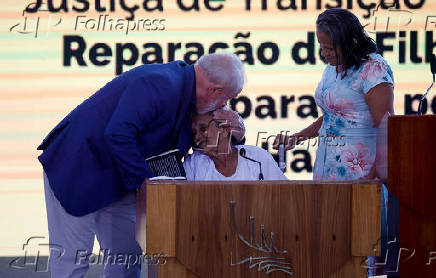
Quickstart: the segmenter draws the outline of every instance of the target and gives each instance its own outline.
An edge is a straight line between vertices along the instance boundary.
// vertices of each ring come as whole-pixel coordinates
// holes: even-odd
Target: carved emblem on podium
[[[257,271],[263,271],[267,274],[277,271],[283,272],[292,276],[292,263],[280,254],[287,254],[287,251],[278,249],[275,244],[275,234],[271,232],[268,241],[265,231],[265,226],[260,224],[260,244],[258,241],[258,236],[256,235],[255,218],[252,216],[249,217],[250,226],[249,239],[248,241],[240,232],[236,218],[236,203],[232,201],[230,202],[231,224],[231,237],[230,260],[231,267],[247,263],[250,269],[257,267]],[[234,263],[234,249],[237,242],[241,242],[246,246],[258,252],[265,253],[265,256],[251,256],[242,259]],[[235,242],[235,238],[240,239]]]

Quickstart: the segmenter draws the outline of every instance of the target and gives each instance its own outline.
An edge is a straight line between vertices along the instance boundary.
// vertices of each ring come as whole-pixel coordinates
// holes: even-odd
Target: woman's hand
[[[284,144],[285,146],[285,151],[288,150],[292,149],[296,146],[295,145],[308,139],[318,136],[319,129],[321,128],[323,121],[323,116],[319,117],[316,121],[306,128],[299,132],[290,136],[285,136],[281,133],[277,134],[275,140],[273,144],[273,149],[278,149],[280,144]]]
[[[365,176],[360,179],[363,179],[367,180],[377,179],[376,168],[375,161],[371,168],[369,173]]]
[[[372,167],[367,175],[361,178],[361,180],[376,180],[378,181],[386,184],[387,183],[387,179],[386,178],[382,178],[378,176],[376,168],[376,161],[372,166]]]

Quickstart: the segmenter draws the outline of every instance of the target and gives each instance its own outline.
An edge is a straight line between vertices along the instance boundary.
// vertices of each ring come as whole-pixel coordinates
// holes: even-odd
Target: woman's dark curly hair
[[[356,16],[348,10],[339,8],[332,8],[326,10],[318,16],[316,23],[319,31],[330,35],[333,44],[333,48],[336,54],[337,64],[339,63],[336,48],[337,44],[342,51],[343,61],[341,61],[344,70],[343,73],[342,78],[346,76],[347,70],[353,67],[359,68],[368,58],[368,54],[375,52],[377,52],[377,47],[373,39],[370,38],[365,32],[363,27]]]

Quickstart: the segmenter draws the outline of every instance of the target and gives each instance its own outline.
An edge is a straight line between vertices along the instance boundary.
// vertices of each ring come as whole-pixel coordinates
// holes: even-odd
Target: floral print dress
[[[322,109],[324,116],[322,125],[319,131],[319,141],[316,159],[314,167],[314,180],[351,180],[358,179],[368,174],[375,160],[377,132],[368,106],[365,101],[364,97],[372,88],[381,83],[394,83],[392,70],[386,61],[380,54],[371,53],[368,59],[357,69],[353,68],[348,70],[346,77],[342,79],[342,73],[336,73],[336,67],[328,65],[316,90],[315,99],[318,106]]]

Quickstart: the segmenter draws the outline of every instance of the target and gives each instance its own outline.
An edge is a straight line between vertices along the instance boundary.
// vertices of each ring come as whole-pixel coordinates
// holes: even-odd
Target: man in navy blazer
[[[160,65],[146,65],[137,67],[115,78],[68,114],[47,136],[38,148],[44,152],[38,157],[44,169],[44,175],[50,243],[62,246],[62,252],[57,255],[51,254],[50,262],[52,277],[83,277],[89,266],[95,233],[99,241],[101,249],[107,251],[105,266],[105,277],[138,277],[140,270],[139,264],[132,265],[128,256],[141,254],[141,250],[135,240],[135,191],[154,175],[144,159],[172,149],[179,149],[182,155],[186,154],[191,146],[191,116],[194,112],[205,113],[224,106],[229,99],[237,96],[244,86],[245,73],[241,62],[236,55],[227,53],[217,53],[201,57],[195,65],[189,65],[181,61]],[[116,262],[110,255],[126,256],[125,264]],[[237,116],[228,113],[228,119],[238,125]],[[242,138],[244,132],[240,131],[235,137]]]

